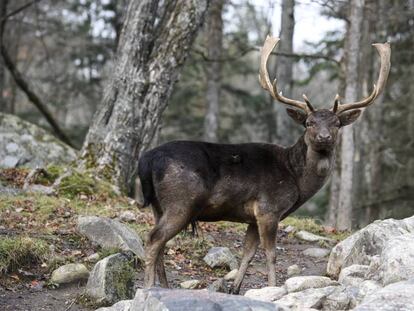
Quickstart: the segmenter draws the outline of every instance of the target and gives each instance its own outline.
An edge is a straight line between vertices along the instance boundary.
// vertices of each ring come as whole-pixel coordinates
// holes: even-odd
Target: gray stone
[[[238,269],[233,269],[224,276],[224,280],[228,281],[233,280],[235,280],[238,272]]]
[[[287,290],[289,293],[294,292],[302,291],[311,288],[319,288],[338,285],[338,282],[334,281],[327,277],[319,276],[296,276],[298,277],[293,277],[286,280],[285,282],[285,286]]]
[[[97,311],[130,311],[131,303],[132,305],[132,300],[123,300],[116,303],[110,307],[103,307],[96,310]]]
[[[213,268],[216,267],[228,267],[232,270],[238,268],[238,264],[236,259],[235,257],[227,247],[214,247],[209,250],[207,254],[203,259],[209,266]]]
[[[123,211],[119,214],[119,218],[121,221],[128,222],[132,222],[136,221],[136,215],[131,211],[126,210],[128,211]]]
[[[287,227],[282,230],[285,231],[287,233],[291,233],[297,230],[296,229],[296,228],[290,225],[287,226]]]
[[[295,236],[300,239],[309,242],[318,242],[322,241],[331,242],[335,242],[335,241],[329,238],[317,235],[304,230],[300,230],[302,231],[296,232]]]
[[[289,266],[287,269],[287,273],[288,277],[291,277],[300,275],[301,271],[301,268],[297,265],[296,264]]]
[[[100,258],[100,257],[99,253],[94,253],[92,254],[84,259],[86,260],[84,261],[94,263],[98,261]]]
[[[358,293],[357,300],[359,304],[366,296],[371,294],[381,289],[382,288],[380,284],[374,281],[370,280],[366,280],[358,284]]]
[[[383,286],[393,283],[414,278],[414,233],[412,234],[406,234],[392,238],[384,246],[384,248],[380,256],[379,273]]]
[[[305,250],[304,249],[303,253],[306,257],[307,256],[318,258],[322,258],[328,255],[329,255],[330,251],[329,249],[321,248],[309,248]]]
[[[274,302],[278,304],[294,310],[302,310],[306,308],[311,308],[320,309],[321,305],[325,298],[335,291],[338,288],[335,286],[328,286],[330,287],[316,288],[312,288],[297,292],[290,293],[284,296],[280,299]]]
[[[375,222],[358,231],[341,242],[336,245],[331,252],[327,267],[327,273],[337,278],[342,268],[356,264],[365,265],[370,265],[371,259],[376,256],[381,254],[388,241],[394,238],[405,234],[414,233],[414,216],[401,220],[389,219]]]
[[[88,279],[89,272],[85,265],[77,263],[72,263],[64,265],[53,271],[51,277],[50,282],[57,284],[63,284],[75,282]]]
[[[135,231],[134,231],[123,224],[115,220],[103,217],[89,216],[78,216],[77,227],[79,233],[88,237],[88,239],[104,248],[115,249],[121,250],[125,252],[132,251],[140,260],[144,260],[144,250],[142,241]]]
[[[414,279],[411,280],[394,283],[387,286],[379,290],[377,290],[368,295],[363,299],[362,303],[355,308],[354,311],[410,311],[414,310]]]
[[[2,113],[0,113],[0,168],[11,168],[21,166],[30,167],[28,168],[44,167],[50,164],[63,164],[68,163],[76,159],[76,151],[63,143],[45,130],[35,125],[25,121],[16,116]]]
[[[134,274],[134,270],[131,266],[131,259],[123,254],[114,254],[99,261],[94,267],[90,275],[86,288],[86,295],[94,301],[95,303],[100,304],[104,303],[109,304],[117,302],[121,300],[129,299],[133,298],[134,293],[133,289],[134,285],[133,280]]]
[[[285,287],[262,287],[264,288],[256,289],[251,289],[246,292],[244,296],[250,298],[268,302],[272,302],[277,300],[281,298],[288,293]]]
[[[358,289],[354,287],[348,287],[338,286],[332,293],[325,297],[322,301],[322,310],[326,311],[349,310],[355,307],[357,302],[358,293],[359,293]]]
[[[180,283],[180,287],[184,289],[196,289],[200,286],[201,282],[198,280],[188,280]]]
[[[349,266],[343,269],[339,275],[338,280],[341,284],[342,282],[342,280],[346,277],[355,277],[364,279],[367,274],[369,270],[369,266],[365,265],[351,265],[353,266]]]
[[[204,311],[287,311],[289,310],[277,304],[250,299],[246,297],[212,292],[205,290],[187,290],[153,288],[145,290],[138,289],[131,305],[130,311],[181,311],[185,310]]]
[[[227,287],[227,282],[223,279],[225,278],[220,278],[216,280],[213,283],[208,286],[208,290],[213,292],[217,292],[226,293],[228,292]]]

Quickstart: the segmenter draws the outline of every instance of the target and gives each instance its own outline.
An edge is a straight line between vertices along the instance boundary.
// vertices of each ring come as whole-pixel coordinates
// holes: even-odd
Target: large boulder
[[[414,234],[406,234],[404,235],[398,236],[391,239],[386,243],[380,256],[379,269],[379,273],[380,279],[383,285],[387,285],[393,283],[414,278]]]
[[[279,304],[265,302],[251,299],[241,296],[231,295],[220,293],[212,292],[205,290],[183,290],[173,289],[173,290],[157,288],[153,288],[146,290],[138,289],[131,305],[130,311],[173,311],[192,310],[215,311],[280,311],[282,310],[287,311],[288,309],[278,305]]]
[[[281,299],[274,301],[279,305],[285,306],[287,308],[291,308],[294,310],[302,310],[306,308],[311,308],[320,309],[324,300],[331,294],[336,290],[337,290],[337,286],[327,286],[329,287],[317,288],[312,288],[297,292],[290,293],[284,296]]]
[[[103,307],[96,310],[97,311],[130,311],[131,303],[132,305],[132,300],[123,300],[116,303],[110,307]]]
[[[272,302],[281,298],[288,293],[285,287],[275,287],[269,286],[271,287],[265,287],[258,289],[252,289],[248,290],[245,294],[245,298],[246,297],[259,300],[268,302]]]
[[[134,284],[133,280],[134,276],[134,270],[131,265],[131,258],[123,254],[113,254],[99,261],[94,267],[91,273],[86,286],[86,294],[95,304],[112,304],[121,300],[129,299],[133,298],[134,292]]]
[[[395,283],[389,285],[366,296],[362,303],[355,308],[354,311],[393,311],[397,310],[400,311],[410,311],[414,310],[414,279]]]
[[[363,265],[370,265],[372,258],[381,254],[388,241],[396,237],[407,234],[414,233],[414,216],[401,220],[389,219],[375,222],[360,230],[335,246],[331,252],[327,267],[327,273],[332,276],[338,277],[342,269],[348,266],[356,264]]]
[[[137,233],[123,224],[115,220],[103,217],[91,216],[79,216],[77,222],[77,228],[79,233],[88,237],[88,239],[104,248],[111,249],[118,249],[125,252],[132,251],[140,260],[144,260],[144,252],[143,243]]]
[[[0,113],[0,168],[12,168],[22,166],[33,168],[40,167],[44,167],[50,164],[61,164],[68,163],[76,159],[76,154],[75,150],[63,143],[45,130],[37,126],[12,115]]]

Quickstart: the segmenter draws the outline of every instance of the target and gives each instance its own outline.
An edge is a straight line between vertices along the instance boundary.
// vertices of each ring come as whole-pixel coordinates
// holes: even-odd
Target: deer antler
[[[307,97],[303,95],[305,102],[290,99],[283,96],[281,92],[279,93],[277,89],[277,81],[276,79],[271,83],[267,69],[267,62],[268,58],[272,51],[277,45],[280,39],[275,37],[267,36],[261,51],[261,57],[259,75],[259,80],[261,85],[263,89],[267,90],[274,99],[284,104],[292,106],[300,109],[304,111],[308,114],[314,110]]]
[[[339,105],[339,100],[336,96],[335,100],[335,104],[333,110],[334,113],[339,114],[343,112],[348,110],[360,108],[364,108],[372,104],[377,97],[381,94],[385,87],[386,82],[389,74],[391,63],[390,64],[391,50],[389,43],[376,43],[372,45],[376,48],[376,49],[380,56],[380,69],[379,76],[377,82],[373,87],[373,90],[370,95],[366,98],[362,100],[357,102]]]

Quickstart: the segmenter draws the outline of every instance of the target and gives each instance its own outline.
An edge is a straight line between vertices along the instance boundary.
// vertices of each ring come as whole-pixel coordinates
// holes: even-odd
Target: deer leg
[[[164,248],[161,249],[163,250],[161,250],[157,260],[156,267],[157,273],[161,287],[165,288],[169,288],[169,286],[165,270],[164,261]]]
[[[258,222],[258,226],[261,243],[265,250],[266,256],[266,261],[268,273],[268,286],[276,286],[276,250],[275,246],[276,238],[278,223],[278,218],[276,218],[272,215],[265,214],[257,218]]]
[[[255,254],[260,241],[257,226],[256,224],[249,224],[246,233],[244,241],[244,247],[242,260],[231,292],[234,294],[238,294],[240,290],[241,285],[245,276],[248,266]]]
[[[160,255],[164,248],[167,241],[173,237],[179,232],[184,229],[188,222],[186,218],[180,218],[175,215],[169,217],[166,213],[161,218],[159,223],[152,229],[147,240],[145,267],[145,277],[144,284],[145,288],[149,288],[155,285],[156,265],[159,266],[158,262],[164,258]],[[161,273],[161,282],[163,277]]]

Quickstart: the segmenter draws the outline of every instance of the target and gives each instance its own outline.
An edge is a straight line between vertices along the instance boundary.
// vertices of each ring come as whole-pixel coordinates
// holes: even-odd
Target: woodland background
[[[337,1],[324,0],[304,1],[310,6],[317,6],[323,14],[344,26],[338,31],[328,32],[320,42],[304,44],[303,51],[293,50],[293,39],[295,35],[295,7],[303,0],[264,1],[259,5],[253,1],[211,0],[204,21],[190,50],[179,79],[170,97],[164,98],[155,123],[155,132],[140,151],[173,139],[205,140],[225,143],[252,142],[268,142],[290,145],[300,136],[302,129],[288,119],[283,106],[273,102],[258,84],[259,50],[273,23],[281,23],[281,43],[269,69],[271,77],[276,76],[285,96],[299,99],[304,91],[316,107],[330,107],[337,92],[343,97],[347,94],[360,98],[368,94],[377,76],[378,60],[371,43],[389,41],[392,47],[392,67],[385,93],[373,106],[367,109],[357,123],[345,133],[349,145],[339,144],[336,170],[326,187],[298,213],[316,217],[331,225],[346,229],[352,226],[362,226],[378,218],[411,216],[414,211],[414,144],[413,140],[414,108],[412,101],[414,94],[414,0],[365,0]],[[114,75],[114,60],[126,41],[120,41],[123,22],[135,7],[127,0],[97,0],[37,1],[15,0],[0,2],[1,18],[0,111],[16,115],[48,129],[55,134],[80,149],[97,110]],[[154,18],[161,20],[176,8],[167,1],[159,1],[159,10],[153,11]],[[279,20],[269,19],[269,11],[276,6],[283,7]],[[4,7],[8,1],[7,12]]]

